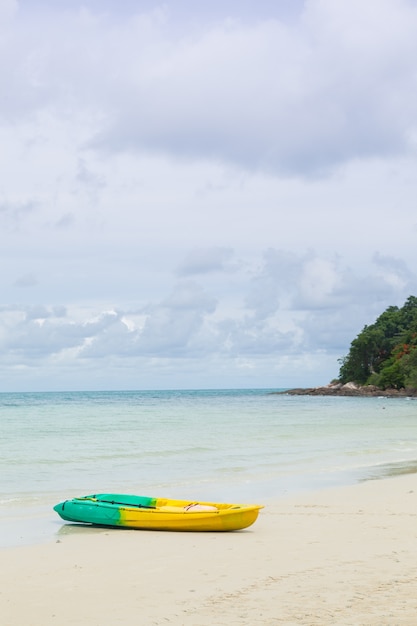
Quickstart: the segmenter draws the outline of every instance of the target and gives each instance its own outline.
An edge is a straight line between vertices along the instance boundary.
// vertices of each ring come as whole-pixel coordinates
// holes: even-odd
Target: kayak
[[[119,527],[139,529],[181,531],[230,531],[243,529],[253,524],[257,518],[262,505],[249,505],[203,502],[193,502],[181,500],[122,494],[96,494],[71,499],[62,502],[53,507],[64,521],[103,526]]]

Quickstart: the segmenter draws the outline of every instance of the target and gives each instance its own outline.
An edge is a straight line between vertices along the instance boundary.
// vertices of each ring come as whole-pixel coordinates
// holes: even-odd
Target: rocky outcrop
[[[325,386],[309,388],[300,388],[292,389],[282,392],[275,392],[280,394],[295,395],[322,396],[341,396],[364,397],[417,397],[417,390],[411,389],[382,389],[372,385],[361,386],[353,382],[349,382],[345,384],[337,382],[333,382]]]

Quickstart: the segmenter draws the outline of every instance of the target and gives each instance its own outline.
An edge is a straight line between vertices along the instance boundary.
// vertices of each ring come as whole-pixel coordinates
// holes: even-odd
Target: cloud
[[[376,266],[379,270],[379,278],[386,284],[390,286],[394,289],[402,289],[407,288],[413,291],[417,290],[416,277],[409,269],[404,261],[404,260],[379,253],[375,253],[373,260]]]
[[[0,203],[0,220],[5,228],[8,230],[17,230],[24,226],[28,216],[34,213],[39,207],[38,201],[32,200],[28,200],[26,201],[16,201]]]
[[[176,358],[188,355],[195,356],[203,351],[210,351],[209,347],[203,348],[204,325],[206,317],[213,313],[216,307],[216,300],[204,292],[202,288],[195,283],[184,281],[175,286],[169,296],[158,303],[149,304],[146,308],[138,312],[126,312],[117,314],[112,323],[98,329],[89,323],[89,328],[95,331],[84,345],[80,354],[84,358],[104,357],[111,355],[130,357],[149,357]]]
[[[139,154],[157,153],[176,158],[222,161],[251,170],[300,176],[322,175],[351,160],[405,154],[415,149],[417,90],[414,79],[414,59],[417,53],[417,9],[411,1],[373,0],[364,5],[358,0],[341,5],[327,0],[310,0],[295,22],[268,16],[252,21],[220,19],[184,33],[171,28],[175,10],[141,12],[113,21],[111,13],[66,8],[26,23],[24,8],[14,26],[9,44],[13,52],[10,67],[3,67],[3,87],[9,98],[3,101],[3,119],[17,119],[45,111],[54,116],[58,106],[65,114],[92,120],[89,146],[100,153],[135,152]],[[40,40],[37,33],[48,25],[48,37]],[[80,174],[84,179],[88,169],[82,159]]]
[[[231,269],[231,260],[234,252],[229,248],[213,247],[215,248],[197,249],[192,250],[186,257],[178,269],[178,274],[183,276],[203,274]]]
[[[36,277],[34,274],[28,273],[17,278],[14,284],[16,287],[23,288],[31,287],[36,286],[38,282]]]
[[[321,341],[315,338],[314,321],[328,328],[326,347],[331,347],[331,336],[336,345],[340,344],[338,326],[352,331],[352,321],[360,317],[365,321],[393,301],[402,301],[417,285],[416,276],[403,267],[404,274],[408,274],[408,281],[392,281],[391,276],[379,276],[379,266],[373,269],[371,264],[368,274],[358,275],[342,264],[341,259],[331,260],[322,258],[312,252],[304,256],[291,255],[280,250],[267,250],[264,257],[265,263],[264,268],[256,270],[246,286],[250,294],[246,301],[247,309],[241,309],[241,319],[231,318],[224,312],[219,312],[222,301],[228,294],[219,292],[217,299],[209,295],[196,283],[186,281],[179,283],[169,296],[158,304],[149,305],[144,311],[140,328],[133,325],[137,332],[134,343],[135,354],[157,353],[174,355],[192,346],[197,346],[205,352],[245,353],[264,353],[282,349],[292,351],[298,349],[301,344],[318,349]],[[203,346],[202,337],[209,341]],[[349,339],[344,335],[345,344]],[[396,265],[395,258],[390,263]]]
[[[154,370],[159,362],[165,376],[178,370],[203,374],[204,367],[225,368],[228,362],[230,372],[252,372],[255,377],[266,363],[282,376],[289,373],[297,360],[303,359],[308,370],[315,363],[325,364],[331,378],[338,373],[337,359],[347,353],[348,345],[365,324],[371,323],[390,304],[402,304],[417,285],[416,277],[398,258],[377,258],[368,265],[368,273],[356,273],[339,259],[327,259],[311,252],[302,255],[269,248],[254,265],[251,273],[241,269],[239,297],[244,286],[249,294],[244,303],[234,300],[234,309],[224,305],[231,295],[221,287],[228,273],[221,274],[213,295],[207,292],[202,284],[188,280],[177,282],[167,295],[137,310],[106,309],[93,314],[60,306],[3,306],[0,311],[0,367],[42,367],[46,371],[52,366],[90,371],[91,367],[117,368],[122,372],[127,367]],[[392,280],[391,272],[401,272],[402,280]]]
[[[127,92],[123,78],[113,114],[91,145],[98,149],[116,150],[153,151],[190,158],[219,159],[247,168],[279,174],[309,175],[322,173],[352,159],[405,153],[413,147],[409,144],[410,132],[416,125],[416,88],[412,86],[414,72],[413,59],[417,51],[414,34],[417,23],[417,13],[413,3],[388,1],[368,3],[366,11],[358,0],[345,5],[340,17],[338,4],[316,0],[307,3],[304,15],[295,27],[273,19],[249,25],[238,23],[218,24],[197,37],[173,41],[165,39],[155,23],[155,41],[159,41],[159,51],[145,57],[147,62],[143,66],[144,50],[139,54],[134,86]]]
[[[164,355],[174,356],[184,354],[188,351],[190,355],[196,352],[200,353],[206,351],[199,340],[200,335],[203,331],[206,317],[213,313],[216,307],[216,299],[206,293],[197,283],[186,281],[178,284],[167,298],[158,305],[148,307],[148,315],[141,334],[138,349],[141,354]]]
[[[75,217],[73,213],[69,212],[68,212],[58,218],[54,224],[55,228],[65,230],[70,228],[75,222]]]
[[[79,183],[81,187],[83,187],[95,196],[97,192],[102,190],[105,186],[105,183],[103,179],[92,172],[87,165],[84,158],[78,158],[78,164],[76,178],[77,183]]]
[[[263,262],[253,276],[246,303],[250,313],[245,322],[247,327],[252,326],[254,336],[262,337],[262,333],[271,326],[277,330],[277,337],[284,329],[286,339],[292,334],[291,342],[294,349],[335,351],[345,349],[365,324],[370,323],[391,303],[403,303],[409,294],[417,292],[417,275],[409,270],[405,263],[399,259],[375,256],[367,267],[355,271],[344,264],[340,258],[326,259],[313,252],[302,255],[271,249],[265,252]]]
[[[284,354],[294,354],[299,344],[301,333],[296,324],[290,324],[291,329],[285,330],[289,324],[284,315],[282,320],[277,314],[262,323],[250,315],[240,321],[232,319],[226,320],[219,323],[221,352],[230,357],[255,358],[273,354],[277,356]]]
[[[24,360],[41,359],[79,345],[92,332],[89,324],[78,324],[72,321],[63,319],[61,313],[56,317],[53,311],[41,306],[34,309],[16,308],[10,308],[1,314],[1,323],[3,331],[0,344],[7,357],[13,360],[20,359]]]

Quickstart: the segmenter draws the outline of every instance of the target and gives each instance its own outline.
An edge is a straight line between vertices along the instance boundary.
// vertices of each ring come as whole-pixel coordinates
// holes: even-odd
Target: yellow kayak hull
[[[227,531],[240,530],[251,526],[256,520],[262,505],[250,505],[204,502],[194,502],[179,500],[120,494],[95,494],[61,502],[53,508],[66,521],[105,526],[111,526],[138,529],[176,531]]]

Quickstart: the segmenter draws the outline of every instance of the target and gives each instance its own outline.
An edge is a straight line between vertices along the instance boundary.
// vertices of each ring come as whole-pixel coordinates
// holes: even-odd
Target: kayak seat
[[[183,507],[169,506],[170,505],[158,507],[158,511],[169,513],[206,512],[217,512],[218,510],[216,507],[208,505],[203,505],[196,503]]]

